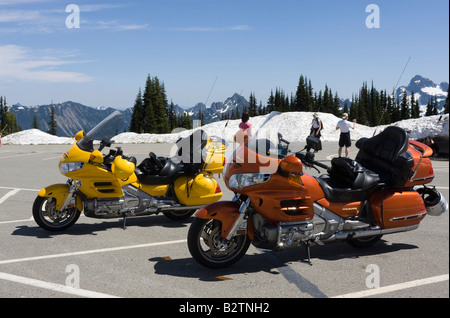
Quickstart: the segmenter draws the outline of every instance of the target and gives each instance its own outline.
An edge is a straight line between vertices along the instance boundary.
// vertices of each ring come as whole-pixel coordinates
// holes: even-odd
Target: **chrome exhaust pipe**
[[[377,226],[362,230],[356,231],[342,231],[335,234],[321,242],[328,243],[338,241],[343,241],[349,239],[361,237],[365,237],[381,235],[397,233],[411,231],[417,229],[419,226],[419,224],[403,227],[388,229],[383,229]]]

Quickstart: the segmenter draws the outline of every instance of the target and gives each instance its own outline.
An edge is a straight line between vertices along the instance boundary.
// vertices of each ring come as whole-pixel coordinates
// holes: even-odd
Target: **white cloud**
[[[187,27],[169,28],[165,29],[171,31],[192,32],[207,32],[228,31],[248,31],[252,29],[247,25],[235,25],[237,26],[219,27]]]
[[[116,20],[112,20],[114,21],[98,21],[97,23],[97,27],[93,27],[95,28],[105,30],[106,30],[126,31],[147,29],[148,28],[148,24],[136,24],[130,23],[132,24],[122,23],[123,22]]]
[[[17,22],[21,22],[40,19],[42,17],[38,11],[24,10],[3,10],[1,11],[0,12],[0,23]]]
[[[15,45],[8,45],[4,46],[0,46],[0,81],[8,81],[17,80],[35,82],[59,83],[63,82],[80,83],[92,81],[94,79],[86,74],[75,72],[69,72],[58,70],[57,67],[77,63],[83,63],[79,61],[73,61],[63,60],[57,57],[52,56],[36,57],[31,55],[29,50],[23,47]]]
[[[34,3],[45,2],[52,1],[50,0],[0,0],[0,5],[16,5],[28,3]]]

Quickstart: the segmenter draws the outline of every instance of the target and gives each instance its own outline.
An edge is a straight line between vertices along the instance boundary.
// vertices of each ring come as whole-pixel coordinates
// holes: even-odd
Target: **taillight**
[[[219,193],[222,192],[220,186],[217,184],[215,191],[215,193]]]

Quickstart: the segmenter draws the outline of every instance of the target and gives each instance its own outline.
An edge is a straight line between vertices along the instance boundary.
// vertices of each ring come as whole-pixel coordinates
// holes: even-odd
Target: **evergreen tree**
[[[172,100],[169,106],[168,112],[169,130],[172,131],[176,128],[176,117],[174,107]]]
[[[167,118],[168,106],[167,97],[166,97],[164,84],[160,82],[156,76],[152,81],[154,97],[154,106],[155,128],[155,132],[159,134],[166,133],[169,131],[168,116]]]
[[[333,114],[338,117],[342,116],[341,115],[340,104],[339,98],[337,92],[336,92],[333,100],[332,109],[332,114]]]
[[[267,105],[267,112],[269,113],[276,110],[275,107],[275,98],[273,94],[273,90],[271,90],[271,94],[268,100]]]
[[[16,120],[16,118],[14,114],[9,112],[8,109],[6,102],[6,97],[1,97],[0,95],[0,135],[5,136],[9,134],[17,132],[22,130],[20,126],[18,124]]]
[[[414,91],[412,91],[411,94],[410,102],[411,106],[411,118],[419,118],[420,116],[420,108],[418,102],[416,102],[414,94]]]
[[[396,122],[401,120],[403,118],[401,117],[400,102],[398,98],[397,99],[394,103],[393,101],[393,107],[392,122]]]
[[[369,125],[368,112],[369,108],[370,110],[369,103],[369,95],[367,86],[367,82],[364,82],[362,88],[361,88],[357,106],[357,115],[356,120],[357,118],[358,123],[365,125]]]
[[[410,117],[410,111],[407,99],[407,94],[406,90],[404,90],[401,104],[400,108],[401,114],[401,118],[402,120],[409,119]]]
[[[433,106],[432,99],[429,99],[427,104],[425,116],[429,116],[433,115]]]
[[[345,101],[343,109],[343,112],[349,114],[349,109],[347,101]],[[352,118],[354,117],[349,117]]]
[[[143,96],[143,133],[154,133],[156,130],[156,124],[154,111],[154,107],[153,102],[154,104],[153,96],[154,98],[153,86],[151,77],[148,74],[147,78]]]
[[[50,110],[50,119],[48,123],[49,128],[48,133],[52,135],[57,135],[57,124],[55,116],[55,109],[53,105],[53,103]]]
[[[432,115],[438,115],[438,105],[437,98],[438,97],[434,96],[434,100],[432,110]]]
[[[387,95],[386,90],[382,90],[380,93],[380,109],[382,118],[380,118],[379,123],[385,125],[390,123],[390,116],[388,108],[388,99]]]
[[[132,115],[129,130],[131,131],[129,132],[142,133],[144,129],[143,125],[144,123],[142,119],[144,118],[144,108],[143,104],[142,97],[141,89],[139,87],[139,91],[134,104]]]
[[[6,104],[6,97],[4,97],[0,96],[0,133],[6,126],[6,114],[8,110]]]
[[[308,90],[307,86],[305,82],[305,79],[303,75],[301,75],[299,81],[298,87],[297,88],[295,100],[295,104],[293,106],[293,110],[296,111],[308,111]]]
[[[248,112],[250,117],[256,116],[258,112],[257,113],[257,108],[255,94],[253,93],[250,94],[249,103],[249,108]]]

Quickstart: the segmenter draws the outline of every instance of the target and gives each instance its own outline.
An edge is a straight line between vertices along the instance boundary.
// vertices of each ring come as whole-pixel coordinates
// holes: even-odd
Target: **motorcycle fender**
[[[69,194],[69,189],[70,189],[69,185],[65,184],[56,184],[47,187],[43,189],[38,192],[38,196],[43,197],[51,197],[56,199],[56,210],[60,210],[66,199]]]
[[[235,202],[227,201],[220,202],[216,202],[198,210],[195,214],[196,217],[202,219],[212,219],[216,220],[221,221],[222,225],[222,230],[221,234],[222,238],[226,238],[233,227],[234,223],[238,220],[240,214],[239,209],[239,204]]]

